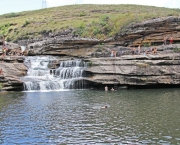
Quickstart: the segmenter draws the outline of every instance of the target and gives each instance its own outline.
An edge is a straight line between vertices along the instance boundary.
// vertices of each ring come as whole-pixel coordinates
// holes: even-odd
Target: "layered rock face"
[[[0,43],[0,71],[1,69],[0,78],[0,82],[2,89],[2,90],[6,91],[10,91],[11,90],[16,91],[23,90],[23,82],[19,78],[25,75],[26,75],[27,67],[23,64],[24,58],[23,56],[4,56],[2,55],[3,43]],[[20,48],[20,46],[16,44],[12,43],[7,43],[5,47],[8,48],[8,52],[7,53],[12,51],[13,50],[19,50]]]
[[[0,82],[3,88],[2,89],[2,90],[9,91],[11,90],[16,91],[22,91],[23,89],[23,82],[19,78],[26,75],[27,68],[23,63],[24,58],[22,57],[11,57],[7,56],[2,58],[0,58],[1,59],[0,64],[0,69],[2,69],[3,73],[4,74],[0,74]]]
[[[180,17],[167,17],[165,18],[161,18],[150,20],[144,22],[131,25],[127,28],[126,29],[122,29],[115,37],[115,43],[121,45],[132,45],[136,46],[140,44],[150,43],[151,44],[162,45],[163,43],[163,39],[166,35],[168,38],[168,40],[171,36],[174,38],[174,42],[178,43],[179,41],[180,43]]]
[[[97,50],[99,45],[103,42],[96,39],[84,38],[80,38],[66,37],[64,38],[49,38],[48,40],[44,40],[42,41],[29,44],[26,50],[27,51],[27,55],[51,55],[66,56],[70,56],[85,57],[89,55],[89,57],[92,53],[93,52]]]
[[[86,81],[92,82],[95,84],[113,85],[114,84],[125,86],[135,86],[156,85],[175,85],[180,84],[180,55],[177,53],[170,53],[169,55],[168,50],[166,54],[161,54],[161,52],[157,52],[160,54],[136,55],[124,55],[120,57],[104,58],[96,58],[88,59],[85,61],[90,61],[92,65],[88,68],[87,68],[86,72],[89,77]]]

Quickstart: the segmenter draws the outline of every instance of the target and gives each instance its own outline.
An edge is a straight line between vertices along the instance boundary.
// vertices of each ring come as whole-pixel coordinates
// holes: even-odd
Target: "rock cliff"
[[[86,61],[90,61],[91,63],[90,67],[87,68],[86,71],[87,76],[89,76],[86,80],[90,82],[88,83],[93,83],[93,85],[100,85],[98,84],[111,85],[116,84],[120,86],[138,86],[155,85],[153,86],[160,85],[176,85],[180,84],[180,57],[179,53],[169,53],[169,51],[164,51],[167,53],[158,52],[157,54],[137,55],[122,55],[121,57],[103,58],[98,58],[86,59]]]
[[[156,19],[148,20],[141,23],[133,24],[129,25],[127,28],[123,29],[116,35],[114,39],[114,43],[120,45],[130,45],[137,46],[140,44],[145,44],[147,43],[153,45],[162,45],[163,43],[163,39],[166,35],[168,38],[168,40],[171,36],[174,38],[174,42],[179,44],[180,40],[180,17],[175,17],[171,16],[171,17],[160,18]]]
[[[40,40],[41,41],[32,41],[28,44],[24,54],[29,55],[52,55],[64,57],[71,59],[78,57],[90,63],[85,72],[86,77],[85,79],[87,83],[94,87],[117,84],[119,86],[148,86],[165,85],[169,86],[176,85],[180,85],[180,44],[178,44],[180,41],[180,26],[179,28],[180,21],[180,17],[169,17],[167,18],[162,18],[150,20],[145,22],[129,26],[125,29],[121,30],[115,37],[107,40],[99,40],[91,38],[81,38],[73,36],[72,31],[67,31],[67,33],[60,33],[55,35],[51,35],[52,37]],[[5,87],[6,90],[11,90],[22,87],[22,83],[18,78],[24,75],[27,69],[20,61],[24,61],[22,57],[14,59],[13,57],[8,57],[3,59],[2,67],[6,77],[1,77],[1,81]],[[175,42],[171,45],[162,45],[164,36],[168,37],[173,36]],[[141,45],[141,55],[132,55],[132,50],[131,46],[135,47]],[[157,54],[152,54],[151,49],[157,47]],[[112,51],[116,51],[116,57],[109,57]],[[9,79],[14,79],[14,76],[16,76],[14,81]],[[146,54],[147,50],[150,53]]]

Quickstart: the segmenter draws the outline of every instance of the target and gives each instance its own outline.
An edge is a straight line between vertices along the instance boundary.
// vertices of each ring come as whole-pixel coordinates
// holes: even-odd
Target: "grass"
[[[174,16],[179,16],[180,10],[176,9],[162,8],[150,6],[132,5],[72,5],[68,6],[64,6],[44,9],[33,11],[29,11],[17,13],[12,13],[0,15],[0,35],[5,35],[7,39],[15,42],[20,39],[25,39],[39,37],[45,33],[52,32],[61,31],[70,28],[74,28],[74,33],[82,37],[88,37],[102,39],[106,39],[113,36],[120,31],[124,31],[129,24],[140,22],[148,19],[152,19],[161,17]]]

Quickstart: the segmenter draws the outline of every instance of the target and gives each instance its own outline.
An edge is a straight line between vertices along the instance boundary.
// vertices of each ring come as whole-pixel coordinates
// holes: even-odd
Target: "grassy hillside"
[[[10,41],[17,41],[18,39],[22,39],[39,37],[43,34],[50,32],[54,32],[71,28],[75,29],[75,33],[83,37],[92,37],[100,39],[105,39],[111,37],[123,28],[127,26],[128,24],[154,18],[170,16],[179,16],[180,12],[180,9],[175,9],[161,8],[149,6],[131,5],[73,5],[69,6],[64,6],[44,9],[40,10],[23,12],[17,13],[11,13],[3,15],[0,15],[0,35],[6,35],[6,40]]]

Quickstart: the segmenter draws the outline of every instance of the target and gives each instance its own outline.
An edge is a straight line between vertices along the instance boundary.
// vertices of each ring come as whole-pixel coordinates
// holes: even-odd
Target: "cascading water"
[[[45,56],[47,57],[26,57],[25,62],[29,69],[28,68],[27,76],[23,77],[22,80],[24,83],[24,90],[29,91],[49,91],[54,90],[59,91],[57,90],[72,89],[82,89],[84,88],[83,71],[86,66],[86,63],[81,60],[77,60],[61,61],[60,63],[60,67],[54,70],[49,69],[48,66],[51,62],[56,60],[56,58],[54,57],[49,57]]]

